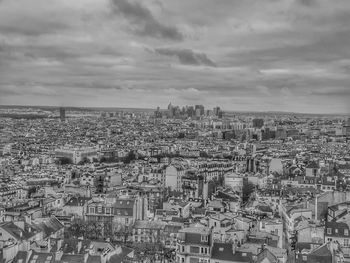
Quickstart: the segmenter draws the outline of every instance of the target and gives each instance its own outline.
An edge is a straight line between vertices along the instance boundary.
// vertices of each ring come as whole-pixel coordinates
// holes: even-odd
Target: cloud
[[[192,51],[194,50],[189,49],[185,49],[165,48],[156,48],[155,51],[156,53],[167,56],[173,56],[177,57],[180,63],[186,65],[203,65],[211,67],[216,67],[216,65],[213,61],[209,59],[205,53],[200,53]]]
[[[316,1],[314,0],[297,0],[296,2],[301,4],[301,5],[310,7],[315,5],[316,3]]]
[[[173,40],[183,40],[183,36],[179,30],[174,26],[170,25],[166,25],[157,20],[150,10],[139,2],[134,2],[127,0],[112,0],[112,4],[113,10],[118,14],[120,14],[131,23],[133,32],[139,35],[144,36]]]
[[[349,112],[350,58],[350,0],[331,1],[327,0],[219,0],[189,0],[183,1],[163,0],[0,0],[0,103],[61,104],[87,106],[108,106],[151,107],[168,105],[170,99],[180,105],[191,103],[196,99],[209,108],[218,104],[225,110],[275,110],[323,112]]]

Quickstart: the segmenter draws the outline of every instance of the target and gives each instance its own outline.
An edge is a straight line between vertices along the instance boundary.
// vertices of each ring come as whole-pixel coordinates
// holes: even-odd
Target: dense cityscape
[[[345,115],[319,115],[273,112],[230,112],[218,107],[207,109],[202,105],[176,106],[170,105],[155,110],[137,109],[1,106],[0,114],[0,262],[26,263],[75,262],[99,262],[103,263],[126,262],[228,263],[350,262],[350,117]]]
[[[350,0],[37,0],[0,0],[0,263],[350,263]]]

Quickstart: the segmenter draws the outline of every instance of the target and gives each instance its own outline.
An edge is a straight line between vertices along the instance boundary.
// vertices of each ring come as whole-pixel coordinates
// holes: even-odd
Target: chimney
[[[16,226],[22,230],[24,230],[25,223],[24,220],[19,220],[21,221],[15,221],[13,222]]]
[[[88,259],[89,255],[89,253],[85,253],[84,256],[84,263],[86,263]]]
[[[77,244],[77,253],[79,254],[82,247],[82,242],[80,239]]]
[[[63,251],[57,251],[55,254],[55,261],[60,261],[62,257],[63,253]]]
[[[63,241],[64,240],[61,239],[57,240],[57,251],[61,249]]]
[[[31,223],[32,219],[31,221],[31,216],[26,214],[24,217],[24,219],[27,224],[31,224],[32,222]]]
[[[232,243],[232,254],[235,255],[236,251],[236,243],[234,243],[236,242]]]

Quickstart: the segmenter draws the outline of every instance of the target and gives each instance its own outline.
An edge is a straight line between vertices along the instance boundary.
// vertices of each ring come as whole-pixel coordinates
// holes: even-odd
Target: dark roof
[[[120,248],[122,249],[121,253],[117,254],[116,254],[112,256],[111,257],[108,262],[111,263],[120,263],[124,261],[124,260],[127,256],[127,255],[133,251],[131,248],[124,247]]]
[[[15,257],[12,262],[13,263],[17,263],[21,260],[23,261],[21,262],[26,262],[27,256],[28,256],[28,252],[26,251],[18,251],[17,255]]]
[[[53,253],[48,253],[44,252],[42,253],[33,251],[33,252],[30,257],[28,262],[43,263],[50,262],[54,262],[55,260],[55,254]]]
[[[37,224],[35,224],[35,226],[44,232],[44,237],[47,237],[51,235],[64,228],[64,225],[55,217],[53,216],[49,218],[46,218],[41,222]]]
[[[162,221],[154,221],[140,220],[136,220],[133,227],[135,229],[164,229],[166,225],[166,223]]]
[[[271,207],[266,205],[260,205],[256,206],[256,209],[260,210],[262,212],[267,212],[272,213],[273,211]]]
[[[211,259],[221,260],[235,262],[243,262],[241,263],[247,262],[251,262],[252,260],[252,254],[248,252],[235,251],[234,253],[233,248],[234,245],[229,243],[214,243],[212,249],[211,255]]]
[[[87,262],[85,263],[100,263],[101,261],[101,257],[96,255],[89,255],[87,259]]]
[[[38,233],[35,228],[31,228],[31,229],[30,233],[27,226],[29,225],[25,224],[25,230],[20,228],[12,222],[6,222],[1,224],[0,223],[0,228],[4,229],[7,232],[15,239],[18,240],[25,240],[30,238],[36,234]]]
[[[319,165],[315,162],[313,161],[309,163],[306,167],[306,168],[310,168],[317,169],[319,168]]]
[[[328,243],[327,243],[323,245],[319,247],[318,247],[312,251],[311,251],[309,255],[314,256],[331,257],[332,257],[332,254],[330,250],[329,251]]]
[[[135,200],[131,199],[117,199],[114,205],[115,208],[120,209],[124,209],[129,208],[129,209],[134,207],[134,204]]]
[[[325,234],[326,236],[337,237],[346,237],[348,238],[350,233],[349,228],[349,227],[346,223],[342,222],[326,222],[325,229]],[[326,229],[331,229],[331,234],[328,234],[328,230]],[[347,235],[345,235],[345,230],[347,230]]]
[[[65,262],[74,263],[80,263],[84,262],[84,256],[83,254],[77,255],[67,254],[63,254],[62,259],[61,257],[61,261]]]
[[[87,202],[92,199],[89,197],[73,197],[64,205],[67,206],[84,206],[86,202]]]
[[[226,193],[222,191],[218,191],[216,195],[217,198],[220,198],[224,200],[225,201],[237,202],[239,201],[239,197],[233,194]]]
[[[82,253],[87,249],[90,247],[91,241],[89,240],[83,239],[85,240],[73,239],[64,239],[61,246],[61,251],[62,249],[63,253],[73,253],[77,254]],[[52,252],[56,252],[58,247],[57,246],[57,241],[54,246],[53,246],[51,250]],[[81,242],[81,247],[78,252],[78,243]]]
[[[268,263],[266,262],[274,263],[279,262],[276,256],[267,249],[264,249],[262,252],[257,255],[257,258],[256,263],[263,263],[261,262]],[[264,260],[267,259],[267,261]]]

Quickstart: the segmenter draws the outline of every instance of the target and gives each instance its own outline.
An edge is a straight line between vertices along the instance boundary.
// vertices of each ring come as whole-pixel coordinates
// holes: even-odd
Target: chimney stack
[[[82,247],[82,240],[79,240],[77,244],[77,253],[79,254]]]
[[[63,251],[57,251],[55,254],[55,259],[56,261],[60,261],[62,257],[63,253]]]
[[[234,243],[236,242],[232,243],[232,254],[235,255],[236,251],[236,243]]]

